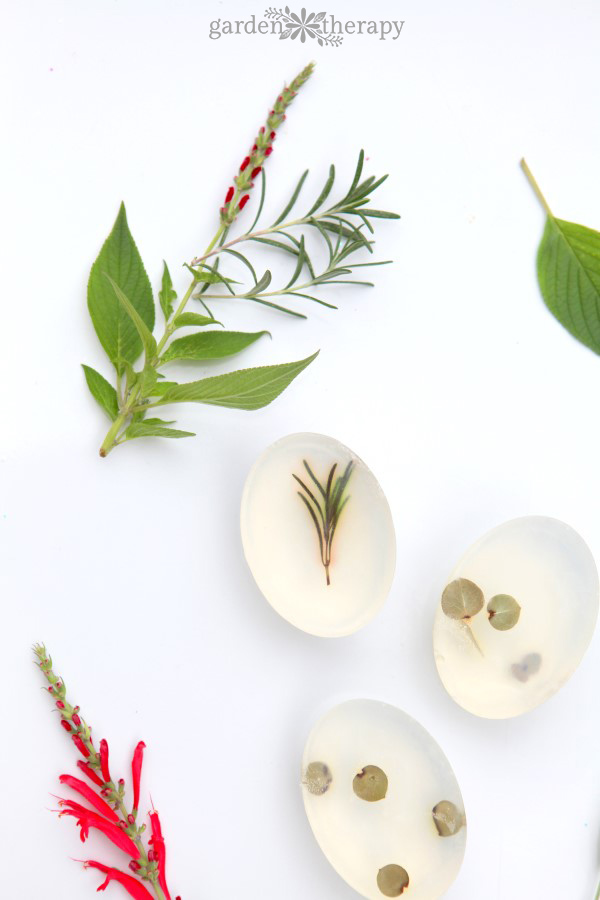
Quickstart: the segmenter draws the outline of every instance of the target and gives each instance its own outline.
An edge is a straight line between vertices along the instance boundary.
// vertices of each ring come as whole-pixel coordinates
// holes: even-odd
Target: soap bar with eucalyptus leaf
[[[598,574],[594,560],[584,541],[569,525],[552,518],[530,516],[506,522],[480,538],[465,554],[455,567],[442,590],[435,618],[433,639],[436,665],[445,688],[458,704],[474,714],[489,718],[513,717],[534,708],[554,694],[576,669],[591,639],[598,614]]]
[[[352,633],[372,619],[384,602],[391,587],[395,565],[395,533],[388,503],[376,479],[366,465],[349,449],[335,439],[320,434],[302,433],[289,435],[269,447],[259,458],[248,475],[242,498],[241,527],[245,556],[258,586],[271,605],[286,619],[300,629],[319,636],[339,636]]]
[[[334,868],[361,896],[373,900],[401,896],[415,900],[438,900],[456,878],[465,852],[466,822],[460,789],[448,760],[428,732],[415,720],[390,704],[359,698],[343,703],[330,710],[315,726],[307,741],[302,762],[302,787],[305,809],[313,832],[322,850]]]

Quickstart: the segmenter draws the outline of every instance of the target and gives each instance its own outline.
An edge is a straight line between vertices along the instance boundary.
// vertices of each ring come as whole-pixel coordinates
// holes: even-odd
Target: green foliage
[[[134,363],[141,353],[142,343],[131,317],[119,301],[110,282],[117,285],[126,296],[148,329],[153,330],[155,315],[151,286],[139,253],[128,226],[125,208],[122,203],[116,221],[91,270],[88,286],[88,307],[92,321],[100,342],[119,375],[123,372],[125,362]]]
[[[87,384],[91,393],[98,403],[113,421],[117,418],[119,411],[117,394],[115,389],[102,375],[92,368],[84,364],[82,364]]]
[[[178,359],[204,360],[221,358],[237,354],[256,341],[262,336],[269,333],[265,331],[251,333],[220,331],[211,331],[193,334],[173,341],[161,359],[163,363]]]
[[[161,291],[159,291],[159,300],[165,320],[168,321],[173,312],[173,302],[177,299],[177,294],[173,288],[172,279],[166,261],[163,261],[163,271]]]

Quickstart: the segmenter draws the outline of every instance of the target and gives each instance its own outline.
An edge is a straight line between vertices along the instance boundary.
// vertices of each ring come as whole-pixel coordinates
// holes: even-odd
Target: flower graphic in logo
[[[299,37],[302,43],[306,42],[307,35],[312,39],[316,39],[320,46],[328,45],[339,46],[343,39],[341,35],[325,34],[322,30],[322,23],[326,16],[325,12],[307,14],[306,9],[302,8],[299,16],[291,11],[287,5],[284,10],[270,7],[265,12],[265,17],[282,23],[283,29],[279,37],[280,41],[289,38],[293,40]]]

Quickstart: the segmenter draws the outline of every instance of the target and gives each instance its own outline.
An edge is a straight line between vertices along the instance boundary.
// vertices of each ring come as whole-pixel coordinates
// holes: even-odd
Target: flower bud
[[[64,719],[61,719],[61,726],[63,727],[65,731],[69,732],[73,731],[72,730],[70,723]]]
[[[250,198],[250,194],[245,194],[241,199],[237,208],[241,211],[244,207]]]
[[[225,204],[229,204],[229,203],[232,199],[234,195],[234,188],[230,187],[227,192],[225,200]]]
[[[55,702],[57,707],[58,708],[62,710],[65,709],[65,705],[63,701],[59,700]]]
[[[73,722],[76,726],[80,726],[81,724],[81,720],[78,714],[74,713],[72,716],[72,720]]]

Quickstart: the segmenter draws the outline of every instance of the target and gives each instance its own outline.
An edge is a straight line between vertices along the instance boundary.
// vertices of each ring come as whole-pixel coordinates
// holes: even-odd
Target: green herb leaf
[[[138,422],[133,422],[126,430],[123,435],[126,440],[144,437],[183,438],[196,435],[193,433],[166,427],[172,423],[164,423],[159,419],[149,419]]]
[[[174,328],[189,326],[201,326],[201,327],[215,324],[222,325],[223,323],[213,318],[196,313],[190,312],[177,315],[173,321]]]
[[[173,288],[172,280],[170,274],[166,261],[162,261],[164,265],[162,279],[162,286],[159,292],[159,300],[165,319],[168,320],[173,312],[173,301],[177,298],[177,294]]]
[[[152,333],[129,299],[113,279],[106,273],[106,278],[110,283],[119,301],[129,316],[138,333],[145,351],[147,362],[155,355],[157,345]]]
[[[155,312],[151,286],[139,253],[128,227],[124,205],[122,204],[112,230],[92,267],[88,284],[88,307],[93,324],[101,344],[119,374],[123,372],[125,362],[134,363],[142,351],[142,345],[137,328],[118,299],[106,277],[107,274],[129,298],[131,303],[149,330],[154,328]]]
[[[175,402],[197,402],[239,409],[254,410],[266,406],[280,394],[318,355],[318,352],[305,359],[290,363],[245,369],[176,386],[167,391],[159,403],[164,404]]]
[[[104,410],[113,422],[119,414],[117,393],[115,389],[102,375],[92,368],[84,364],[82,364],[87,384],[91,393],[98,403]]]
[[[487,606],[488,617],[491,625],[496,629],[502,631],[510,630],[516,625],[520,617],[521,607],[513,596],[505,594],[498,594],[491,599]]]
[[[162,362],[165,363],[177,359],[186,359],[201,360],[223,358],[240,352],[264,335],[270,332],[264,331],[253,333],[221,331],[209,331],[190,335],[173,341],[162,356]]]
[[[577,339],[596,353],[600,355],[600,233],[586,227],[548,216],[537,258],[537,271],[540,288],[546,305],[562,325]]]
[[[483,608],[484,596],[478,585],[466,578],[458,578],[447,585],[443,592],[441,604],[443,612],[449,617],[458,620],[470,618],[478,613]]]

